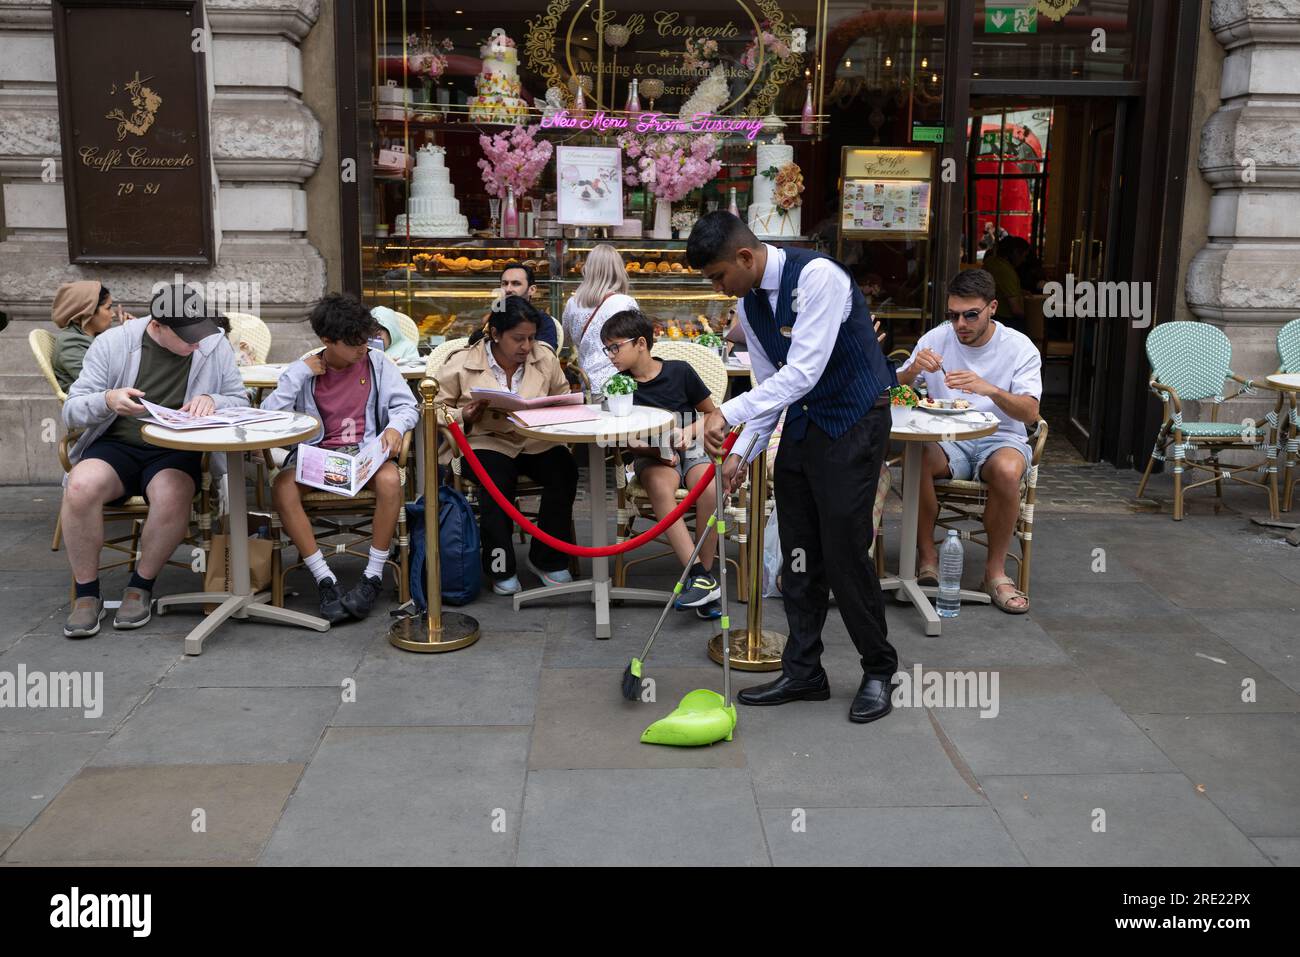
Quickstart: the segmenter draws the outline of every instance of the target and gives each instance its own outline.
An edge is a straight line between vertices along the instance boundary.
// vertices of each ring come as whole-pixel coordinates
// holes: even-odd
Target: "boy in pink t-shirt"
[[[396,365],[380,351],[369,348],[368,340],[377,333],[378,324],[357,299],[331,293],[311,313],[310,322],[324,349],[290,365],[261,407],[268,409],[291,409],[312,414],[323,422],[323,429],[310,444],[354,454],[377,435],[381,437],[388,459],[366,483],[376,498],[368,563],[357,585],[343,595],[318,545],[300,498],[305,487],[296,483],[293,452],[273,482],[272,498],[285,529],[318,584],[321,616],[334,624],[351,616],[360,620],[369,613],[382,589],[382,577],[403,499],[400,479],[393,458],[399,453],[404,435],[418,423],[418,404]]]

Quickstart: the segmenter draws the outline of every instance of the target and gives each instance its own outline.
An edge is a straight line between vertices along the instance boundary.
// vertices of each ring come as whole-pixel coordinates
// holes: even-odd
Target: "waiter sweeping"
[[[798,700],[828,700],[829,682],[820,660],[823,647],[821,634],[832,589],[865,673],[848,713],[851,721],[865,724],[887,715],[898,654],[888,641],[883,596],[868,550],[873,540],[873,503],[891,426],[887,389],[898,382],[877,341],[864,297],[844,266],[822,253],[761,243],[739,218],[722,210],[701,217],[690,234],[686,259],[712,282],[715,291],[739,298],[738,313],[748,344],[757,387],[723,404],[706,418],[704,441],[710,456],[719,456],[726,431],[743,422],[742,451],[726,461],[723,474],[730,490],[742,483],[746,464],[764,450],[783,409],[786,419],[775,462],[775,486],[782,552],[782,592],[790,630],[779,679],[739,692],[738,699],[746,705],[777,705]]]

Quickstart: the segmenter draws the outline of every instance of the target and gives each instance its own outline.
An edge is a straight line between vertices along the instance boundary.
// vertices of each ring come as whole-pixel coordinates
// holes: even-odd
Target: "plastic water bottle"
[[[963,564],[963,548],[956,529],[950,529],[939,553],[939,583],[936,607],[938,615],[944,618],[957,618],[960,610],[960,593]]]

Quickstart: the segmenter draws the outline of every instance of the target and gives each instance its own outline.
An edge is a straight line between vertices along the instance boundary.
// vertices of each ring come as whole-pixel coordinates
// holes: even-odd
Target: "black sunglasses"
[[[971,309],[960,313],[955,311],[949,310],[945,310],[945,317],[947,321],[954,323],[959,319],[964,319],[969,322],[976,320],[989,308],[990,303],[979,309]]]

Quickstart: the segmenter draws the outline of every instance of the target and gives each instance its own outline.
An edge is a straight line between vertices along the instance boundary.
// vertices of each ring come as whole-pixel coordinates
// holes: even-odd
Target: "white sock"
[[[369,547],[369,559],[364,574],[367,577],[375,578],[382,581],[385,562],[387,561],[389,554],[388,550],[378,550],[373,547]]]
[[[324,557],[319,549],[315,553],[304,558],[304,562],[306,566],[313,575],[317,583],[334,577]]]

